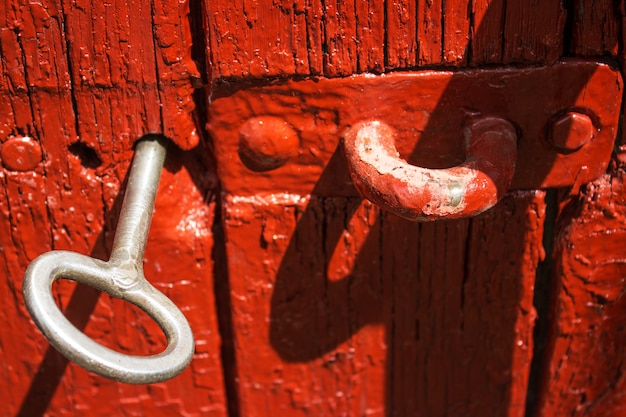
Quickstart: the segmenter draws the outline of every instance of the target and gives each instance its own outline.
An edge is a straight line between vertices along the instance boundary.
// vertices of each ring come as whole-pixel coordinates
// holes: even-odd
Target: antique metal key
[[[166,153],[165,146],[157,140],[143,140],[137,144],[110,258],[107,262],[69,251],[54,251],[43,254],[32,262],[25,273],[23,291],[27,307],[36,324],[53,346],[68,358],[92,372],[119,381],[138,384],[159,382],[173,377],[183,371],[191,360],[194,350],[193,334],[187,321],[181,312],[169,299],[150,284],[144,277],[142,263],[159,181]],[[93,287],[138,306],[160,325],[168,340],[167,348],[161,353],[153,356],[131,356],[114,351],[95,342],[71,324],[58,308],[51,293],[52,282],[60,278],[69,279]]]

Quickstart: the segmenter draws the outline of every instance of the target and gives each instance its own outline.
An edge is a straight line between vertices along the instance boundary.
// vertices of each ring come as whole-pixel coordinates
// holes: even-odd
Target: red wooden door
[[[2,287],[0,355],[5,366],[0,382],[4,415],[132,415],[299,416],[303,415],[484,416],[622,415],[623,353],[624,199],[620,139],[607,174],[590,183],[564,189],[510,191],[494,209],[472,219],[416,224],[381,210],[351,191],[333,194],[336,184],[348,178],[339,153],[319,177],[284,167],[297,184],[312,184],[307,192],[287,192],[259,187],[272,173],[249,171],[238,177],[230,173],[239,160],[219,135],[220,103],[250,89],[298,80],[409,70],[497,66],[551,66],[562,58],[585,57],[622,65],[624,4],[606,1],[449,0],[445,1],[309,1],[101,2],[7,0],[2,3],[0,117],[0,228]],[[74,366],[48,346],[27,315],[21,295],[21,280],[27,264],[50,249],[67,249],[106,259],[134,142],[149,132],[166,135],[181,149],[170,152],[159,191],[144,266],[147,278],[182,308],[194,331],[197,349],[190,368],[170,382],[140,386],[112,382]],[[126,353],[152,354],[166,345],[157,326],[132,306],[63,280],[54,290],[68,317],[95,340]],[[312,119],[316,127],[332,133],[336,115],[321,106]],[[273,112],[259,103],[255,111]]]

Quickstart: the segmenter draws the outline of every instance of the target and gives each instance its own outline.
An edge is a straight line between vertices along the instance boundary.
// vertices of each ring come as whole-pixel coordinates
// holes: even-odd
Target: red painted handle
[[[430,169],[414,166],[401,159],[394,144],[396,134],[393,128],[380,121],[368,121],[359,123],[351,128],[344,137],[344,147],[350,173],[355,186],[363,196],[381,207],[410,220],[425,221],[473,216],[485,211],[495,205],[509,187],[514,173],[517,154],[517,134],[515,128],[506,120],[493,117],[486,117],[476,120],[467,127],[465,132],[466,146],[466,160],[461,165],[446,169]]]

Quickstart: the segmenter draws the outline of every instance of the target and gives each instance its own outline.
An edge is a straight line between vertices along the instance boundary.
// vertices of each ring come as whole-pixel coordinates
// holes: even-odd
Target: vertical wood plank
[[[306,31],[306,48],[309,65],[309,74],[317,76],[324,74],[324,31],[322,18],[324,14],[322,0],[311,0],[303,7]],[[306,76],[306,70],[302,73]]]
[[[356,415],[486,415],[496,410],[497,415],[524,416],[529,363],[532,357],[533,290],[535,270],[542,253],[541,243],[544,204],[542,191],[513,194],[492,211],[474,220],[420,225],[379,213],[369,205],[341,198],[303,199],[275,195],[268,200],[227,195],[225,208],[227,253],[231,284],[235,343],[242,415]]]
[[[565,49],[563,40],[566,12],[559,2],[484,0],[412,0],[377,2],[367,0],[341,1],[283,1],[228,2],[219,0],[206,5],[206,26],[210,42],[211,65],[214,79],[239,77],[246,78],[322,75],[328,77],[340,77],[362,72],[378,73],[391,70],[442,65],[459,67],[469,65],[519,63],[554,63]],[[582,20],[605,21],[597,12],[591,11],[594,17]],[[596,9],[585,6],[584,11]],[[607,28],[614,30],[609,21]]]
[[[0,386],[3,415],[97,416],[114,415],[172,415],[195,414],[225,416],[226,412],[212,282],[212,220],[215,206],[206,203],[215,188],[215,177],[201,153],[182,153],[173,145],[163,177],[146,254],[145,270],[149,280],[181,306],[195,330],[197,351],[191,368],[173,381],[149,386],[134,386],[106,380],[69,363],[49,346],[28,317],[20,290],[25,267],[38,255],[52,249],[68,249],[103,259],[108,255],[133,142],[147,132],[165,133],[169,124],[178,126],[177,132],[186,137],[181,146],[193,146],[193,137],[188,134],[189,109],[166,89],[191,90],[190,79],[180,66],[191,65],[185,45],[191,40],[183,37],[186,17],[178,2],[162,2],[161,6],[176,9],[176,19],[164,10],[157,12],[163,29],[159,36],[168,34],[174,37],[155,49],[151,5],[144,2],[78,2],[5,0],[0,3],[0,37],[3,59],[0,83],[0,151],[19,137],[27,137],[42,153],[41,161],[21,171],[12,168],[11,156],[0,152],[0,291],[3,297],[0,315],[5,325],[0,333],[0,359],[5,365]],[[98,292],[63,281],[54,286],[55,297],[71,321],[97,341],[126,353],[143,354],[158,353],[166,343],[160,329],[142,312]],[[159,48],[177,48],[181,60],[156,56]],[[177,111],[161,115],[161,106]]]
[[[562,55],[564,42],[563,33],[566,17],[566,13],[561,2],[546,2],[539,0],[506,0],[505,24],[503,36],[504,42],[503,63],[535,63],[539,62],[549,64],[554,62]]]
[[[382,304],[381,270],[375,266],[379,252],[376,221],[377,210],[350,199],[286,199],[267,204],[257,198],[235,197],[227,197],[225,210],[227,252],[231,284],[234,330],[242,416],[284,415],[384,415],[384,330],[371,319],[380,315]],[[351,338],[356,329],[371,323],[370,330]]]
[[[417,0],[417,20],[418,42],[418,58],[417,62],[418,66],[424,66],[441,64],[443,55],[443,30],[442,26],[443,22],[443,13],[442,0]]]
[[[555,240],[555,298],[552,310],[552,324],[548,349],[548,362],[540,392],[537,416],[621,415],[625,406],[622,393],[626,385],[624,376],[623,347],[626,337],[624,330],[625,304],[623,290],[625,266],[624,259],[626,204],[624,184],[625,174],[621,168],[585,186],[579,195],[567,204],[561,214]]]
[[[502,62],[503,51],[505,14],[505,0],[474,0],[472,3],[472,10],[471,19],[472,23],[471,32],[471,65],[490,64],[497,64]]]
[[[500,205],[487,214],[471,220],[415,225],[388,215],[383,219],[383,280],[392,288],[393,296],[388,301],[387,331],[391,333],[389,352],[390,369],[387,382],[390,395],[387,404],[389,415],[493,415],[524,416],[528,369],[532,356],[532,324],[535,317],[532,303],[535,269],[540,257],[544,203],[543,194],[532,192],[508,197]]]
[[[335,77],[349,75],[357,72],[358,66],[356,25],[357,21],[355,11],[355,0],[327,0],[323,2],[324,8],[324,14],[323,18],[324,28],[324,47],[326,51],[324,55],[324,74],[330,77]]]
[[[320,45],[321,37],[325,36],[324,32],[311,26],[307,20],[311,17],[321,19],[325,12],[317,1],[310,9],[305,7],[303,1],[261,2],[257,1],[234,3],[229,1],[220,0],[206,3],[208,16],[211,62],[217,76],[233,77],[240,76],[260,77],[287,74],[309,74],[309,61],[307,49],[307,41],[313,47]],[[319,68],[318,60],[313,58],[313,68]],[[317,48],[312,48],[313,54],[317,57]]]
[[[623,151],[616,154],[618,160],[608,174],[583,187],[576,196],[563,195],[560,202],[562,208],[558,220],[555,240],[553,281],[551,285],[553,289],[550,323],[543,360],[545,364],[537,391],[536,416],[622,415],[626,408],[621,394],[626,384],[621,375],[623,368],[621,346],[624,342],[623,324],[626,320],[622,292],[624,269],[623,265],[625,196],[624,188]],[[623,43],[619,38],[623,25],[624,5],[603,1],[596,2],[581,0],[570,4],[572,38],[565,40],[569,53],[576,56],[615,57],[623,61]]]
[[[195,65],[190,57],[191,35],[187,18],[189,11],[187,2],[161,1],[151,3],[121,0],[109,3],[77,2],[64,0],[61,6],[67,20],[61,45],[66,45],[69,66],[66,75],[73,91],[73,104],[76,109],[78,133],[83,141],[93,147],[100,136],[99,146],[113,151],[111,143],[116,141],[104,140],[113,134],[110,128],[113,119],[125,128],[119,133],[131,137],[138,137],[148,133],[164,133],[184,149],[191,149],[200,142],[193,114],[195,106],[192,100],[192,92],[200,77]]]
[[[154,47],[148,50],[154,50],[155,55],[152,59],[157,62],[157,90],[159,94],[160,114],[161,127],[158,131],[170,138],[179,146],[184,149],[192,149],[200,144],[202,126],[198,127],[194,113],[196,104],[193,99],[194,90],[202,85],[202,78],[191,55],[191,51],[193,43],[201,42],[201,33],[195,34],[196,39],[192,38],[190,23],[190,0],[178,1],[171,0],[161,1],[154,0],[148,9],[152,18],[152,25],[144,24],[140,30],[145,30],[151,26],[154,42]],[[130,3],[130,7],[135,7],[134,3]],[[112,31],[118,31],[115,26]],[[200,15],[195,18],[200,20]]]
[[[385,30],[387,38],[386,46],[387,56],[386,68],[408,68],[416,66],[418,42],[417,33],[417,5],[415,1],[407,0],[399,1],[386,1],[386,12],[387,18]]]
[[[585,0],[578,0],[573,3],[571,10],[572,16],[572,38],[564,41],[570,42],[569,47],[572,54],[578,56],[604,56],[609,55],[615,57],[618,55],[620,30],[620,23],[619,9],[614,2],[606,0],[595,1]]]
[[[470,18],[471,12],[471,2],[451,1],[443,1],[443,8],[443,62],[445,65],[460,66],[466,66],[468,61],[468,52],[470,37],[470,26],[472,22]]]
[[[385,66],[385,2],[365,0],[356,0],[355,5],[356,25],[357,54],[358,72],[368,72],[383,73]]]

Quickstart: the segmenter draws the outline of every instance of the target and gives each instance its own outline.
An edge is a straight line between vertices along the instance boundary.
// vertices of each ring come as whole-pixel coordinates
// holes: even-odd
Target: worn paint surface
[[[533,401],[543,387],[534,376],[531,386],[526,386],[532,353],[529,349],[510,364],[510,372],[517,377],[501,409],[498,395],[481,397],[493,407],[488,410],[459,406],[444,393],[461,395],[480,385],[456,377],[443,365],[451,356],[428,357],[435,371],[418,373],[404,360],[415,357],[419,344],[400,335],[417,333],[415,322],[402,316],[402,303],[394,302],[390,320],[386,322],[386,360],[384,413],[379,407],[380,393],[361,394],[370,384],[382,348],[362,341],[382,340],[380,329],[365,325],[355,332],[354,328],[374,315],[360,305],[375,306],[376,282],[367,284],[374,289],[358,304],[350,290],[364,268],[368,277],[381,270],[375,260],[384,258],[385,250],[372,250],[357,238],[337,239],[334,235],[360,236],[370,214],[357,216],[363,226],[353,226],[356,211],[329,197],[329,190],[344,193],[342,168],[333,155],[318,180],[303,193],[307,207],[301,215],[302,196],[271,194],[272,186],[262,187],[268,195],[257,197],[236,197],[250,194],[244,183],[231,189],[227,174],[223,182],[234,196],[226,196],[225,213],[231,286],[242,288],[232,296],[238,375],[243,378],[238,386],[242,415],[284,414],[358,414],[354,409],[389,415],[523,415],[527,396]],[[557,2],[486,1],[433,1],[356,2],[343,5],[336,2],[295,3],[293,8],[257,3],[250,7],[230,6],[225,2],[212,2],[207,8],[214,79],[231,82],[238,77],[248,78],[320,75],[331,77],[432,65],[455,66],[518,63],[554,63],[563,53],[588,57],[613,56],[624,53],[618,49],[623,4],[619,10],[609,1],[596,2],[581,0],[569,3],[567,11]],[[411,226],[396,218],[397,226],[384,241],[394,255],[393,269],[379,279],[410,280],[396,290],[409,308],[424,308],[418,297],[424,292],[440,303],[432,287],[417,286],[416,262],[409,267],[408,259],[422,259],[412,245],[417,239],[427,242],[419,248],[446,248],[435,255],[445,260],[448,248],[453,259],[455,252],[451,233],[428,234],[441,225]],[[274,351],[264,345],[263,331],[255,334],[256,318],[269,315],[262,299],[277,288],[283,265],[274,273],[279,257],[291,273],[284,300],[300,309],[284,307],[284,343],[269,329]],[[238,230],[250,225],[257,227],[263,256],[256,269],[243,254],[255,252],[250,241],[243,250],[244,233]],[[487,238],[499,229],[492,217],[482,222],[472,221],[472,232]],[[336,297],[330,290],[343,278],[345,287],[334,315],[322,321]],[[334,134],[331,114],[324,116],[321,106],[313,127]],[[570,136],[564,139],[558,126],[550,132],[553,144],[568,153]],[[491,247],[483,245],[476,247],[466,266],[478,266]],[[434,313],[426,320],[446,335],[451,322]],[[233,151],[220,155],[222,174],[238,163]],[[520,256],[514,251],[501,254],[497,262],[507,274],[512,271],[505,265]],[[361,363],[358,355],[370,351],[369,373],[348,364]],[[533,320],[518,320],[515,332],[530,335]],[[326,374],[347,364],[343,385],[336,376],[329,383]],[[499,241],[502,247],[514,247],[520,236],[510,232]],[[538,272],[527,259],[524,263],[541,282],[547,279],[545,264]],[[281,28],[279,40],[266,40],[267,28],[275,24]],[[487,367],[470,360],[463,369],[475,370],[474,374],[483,375]],[[306,254],[320,252],[325,271],[308,259]],[[419,396],[415,394],[434,386],[442,387],[438,395]],[[281,256],[288,234],[274,232],[295,229],[285,254]],[[306,237],[309,233],[326,242],[321,250]],[[493,326],[501,316],[494,313],[482,322]],[[495,296],[487,284],[478,291],[490,299]],[[352,245],[350,251],[334,250],[335,242]],[[538,241],[527,249],[537,257],[541,254]],[[605,386],[605,396],[620,395],[610,384]],[[476,331],[472,343],[483,347],[480,331]],[[611,95],[600,98],[618,105],[619,97]],[[294,385],[285,376],[285,368],[296,375]],[[472,391],[474,404],[479,404],[482,392]],[[562,366],[568,367],[566,357],[553,357]],[[574,87],[570,91],[584,98],[584,89]],[[542,149],[528,155],[539,159],[547,149]],[[576,194],[583,181],[575,181],[571,191]],[[470,313],[446,305],[460,316]],[[455,268],[447,265],[445,274],[454,274]],[[469,268],[457,274],[467,280]],[[312,205],[314,221],[305,214]],[[320,296],[307,298],[307,292],[320,292]],[[560,382],[563,391],[568,393],[565,379]],[[289,215],[274,206],[283,204]],[[539,209],[538,215],[542,222],[546,213]],[[227,40],[245,39],[244,45]],[[242,202],[252,205],[247,211],[242,208]],[[541,414],[541,406],[528,412]],[[509,216],[506,224],[520,220]],[[443,343],[428,346],[461,346]],[[298,179],[309,178],[301,170]],[[297,342],[302,336],[311,344]],[[547,365],[538,358],[535,366]],[[387,20],[376,19],[385,12]],[[333,226],[342,231],[329,232]],[[413,328],[404,334],[401,328]],[[331,397],[332,387],[338,399]]]
[[[388,69],[400,69],[434,65],[457,66],[492,64],[555,62],[563,51],[566,12],[560,2],[543,3],[520,0],[504,0],[450,1],[413,0],[391,1],[299,1],[274,3],[270,1],[238,2],[215,0],[206,3],[208,36],[214,78],[242,77],[246,78],[321,75],[329,77],[345,76],[363,72],[380,73]]]
[[[166,134],[186,149],[199,142],[191,114],[193,81],[198,72],[189,55],[191,39],[186,2],[71,2],[53,1],[31,2],[12,0],[0,3],[0,158],[0,309],[0,361],[3,365],[0,377],[1,416],[12,416],[227,415],[213,287],[213,226],[215,177],[202,148],[187,153],[172,147],[161,182],[145,260],[145,275],[154,285],[181,306],[196,334],[196,352],[192,366],[179,377],[167,383],[131,387],[90,374],[67,361],[51,348],[29,319],[20,294],[23,273],[30,260],[50,249],[67,249],[106,260],[109,250],[134,141],[149,132]],[[94,339],[121,352],[144,355],[159,352],[166,344],[159,328],[143,312],[91,290],[61,281],[54,289],[58,301],[72,321]],[[16,140],[21,137],[31,138],[26,146]]]
[[[350,129],[343,142],[347,164],[353,183],[363,196],[380,207],[410,220],[421,221],[444,220],[475,216],[493,207],[508,190],[514,173],[517,156],[517,133],[515,128],[504,119],[486,117],[473,121],[465,130],[467,149],[467,159],[460,165],[445,169],[431,169],[415,166],[400,158],[394,143],[396,134],[388,124],[377,121],[361,123]]]
[[[0,358],[5,365],[0,382],[3,415],[226,415],[227,390],[231,415],[362,415],[525,415],[527,397],[531,399],[529,415],[623,415],[621,312],[623,175],[617,170],[586,187],[579,174],[559,213],[553,289],[543,307],[551,307],[553,327],[572,330],[571,334],[538,330],[533,339],[535,276],[538,284],[548,280],[542,244],[551,241],[545,215],[558,205],[542,191],[511,192],[497,207],[475,219],[419,225],[383,212],[357,197],[333,142],[318,150],[330,158],[314,166],[315,174],[293,170],[293,183],[306,183],[298,192],[249,180],[239,190],[229,188],[228,176],[221,177],[224,194],[214,199],[217,188],[205,147],[173,156],[163,177],[146,258],[146,276],[183,308],[196,334],[197,352],[190,370],[169,383],[138,387],[105,381],[67,363],[50,349],[29,321],[20,299],[21,275],[29,260],[51,248],[75,250],[105,259],[115,222],[115,212],[134,141],[147,132],[163,133],[187,150],[202,140],[202,113],[192,114],[193,105],[206,106],[197,89],[206,75],[223,91],[236,91],[291,78],[341,77],[403,69],[517,64],[550,65],[567,55],[623,59],[624,5],[608,0],[545,1],[505,0],[293,1],[208,2],[188,2],[90,2],[5,0],[0,6],[1,29],[0,144],[5,145],[0,178],[0,272],[2,279]],[[164,344],[154,323],[124,304],[62,282],[55,290],[68,315],[92,337],[130,353],[157,352]],[[249,154],[266,160],[254,171],[258,176],[294,162],[292,122],[278,145],[264,136],[248,137]],[[221,152],[222,135],[214,135],[220,174],[240,164],[238,151]],[[332,113],[318,108],[311,126],[338,137]],[[556,143],[569,152],[570,143],[557,136]],[[15,140],[24,136],[35,141],[34,147]],[[213,270],[221,273],[213,292]],[[208,69],[196,69],[207,55]],[[539,325],[547,323],[541,304]],[[580,294],[568,300],[565,288]],[[444,90],[440,104],[453,92]],[[235,128],[235,144],[243,141]],[[577,86],[570,92],[584,98]]]
[[[624,296],[624,286],[626,275],[626,191],[624,187],[625,172],[620,169],[585,186],[580,195],[568,201],[562,211],[555,241],[555,263],[554,302],[551,313],[550,343],[546,350],[549,358],[540,396],[540,416],[562,415],[567,416],[620,416],[626,411],[626,405],[621,394],[626,386],[623,346],[626,340],[624,325],[626,318],[626,300]]]

